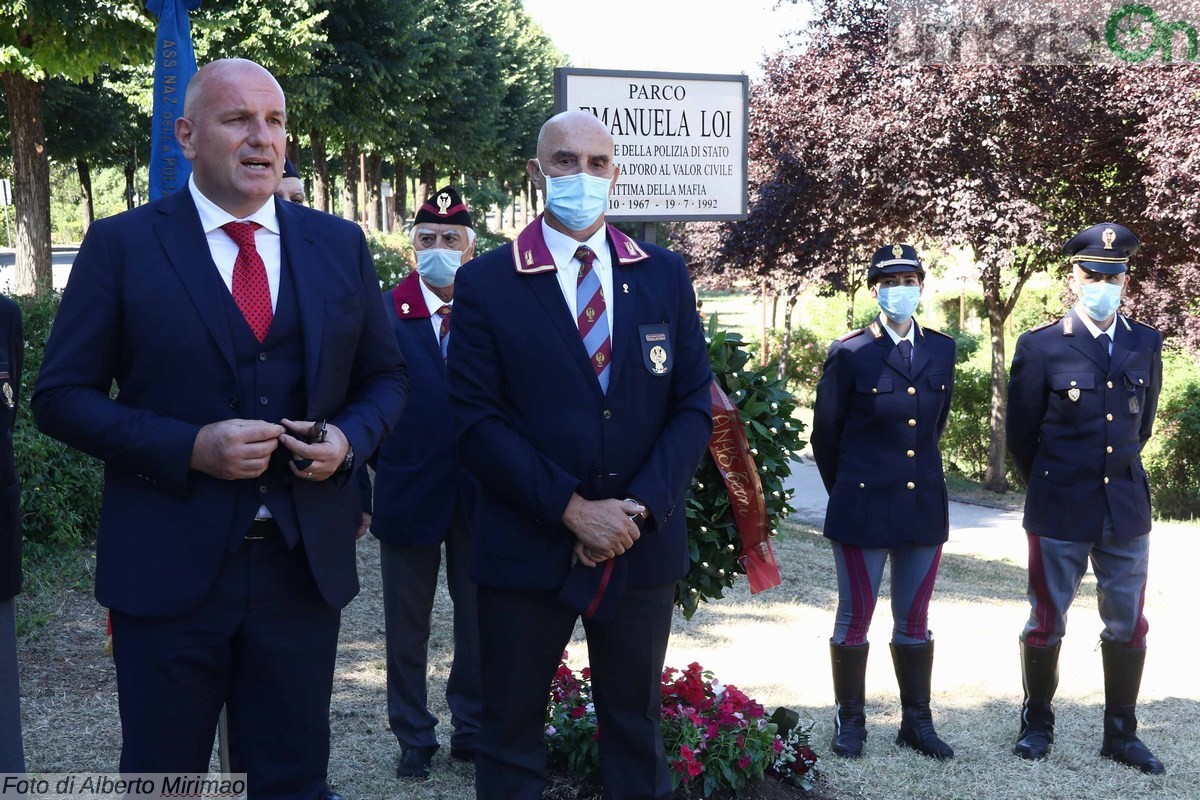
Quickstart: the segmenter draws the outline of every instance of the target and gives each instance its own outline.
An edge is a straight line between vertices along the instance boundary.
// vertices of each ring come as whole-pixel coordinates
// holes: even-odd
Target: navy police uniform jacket
[[[20,485],[13,452],[13,434],[20,394],[24,347],[23,326],[20,307],[9,298],[0,296],[0,406],[0,514],[0,601],[8,600],[20,592],[22,579],[22,526],[20,508]]]
[[[941,456],[937,445],[947,422],[953,390],[956,344],[949,336],[917,325],[910,374],[898,349],[878,319],[865,328],[850,333],[833,342],[817,388],[811,441],[814,457],[829,495],[824,532],[831,540],[860,547],[883,548],[908,545],[935,546],[948,539],[948,503]]]
[[[630,586],[653,586],[677,581],[689,567],[683,498],[711,435],[710,368],[691,283],[683,259],[668,250],[637,242],[609,226],[608,241],[613,273],[613,358],[608,392],[603,393],[559,285],[554,262],[543,240],[540,217],[523,230],[515,242],[474,259],[457,274],[449,363],[450,394],[457,418],[459,459],[479,484],[478,496],[467,503],[473,537],[472,578],[481,585],[503,589],[558,590],[568,574],[575,537],[560,521],[573,491],[588,499],[636,497],[647,506],[649,517],[640,538],[626,554]],[[652,347],[665,346],[667,359],[661,366],[649,357]]]
[[[1151,433],[1162,381],[1161,334],[1151,327],[1118,315],[1110,360],[1074,310],[1061,319],[1021,335],[1011,367],[1008,391],[1007,445],[1017,470],[1027,485],[1024,527],[1029,534],[1070,541],[1095,542],[1101,537],[1106,511],[1111,513],[1117,537],[1123,539],[1144,535],[1151,529],[1150,487],[1140,454]]]
[[[296,479],[287,467],[287,449],[279,446],[265,475],[252,480],[222,480],[189,468],[194,441],[203,425],[232,418],[280,419],[278,385],[296,386],[292,419],[327,420],[342,429],[356,453],[372,453],[401,413],[407,391],[403,362],[387,323],[366,239],[356,225],[300,205],[275,200],[281,235],[281,290],[274,326],[280,325],[281,308],[301,327],[296,356],[271,351],[268,342],[246,355],[244,325],[213,261],[190,191],[185,190],[94,224],[81,245],[51,333],[32,402],[35,419],[44,432],[105,462],[105,481],[97,544],[96,598],[102,605],[133,616],[176,617],[200,605],[216,581],[227,550],[250,526],[260,501],[269,506],[281,528],[294,525],[320,593],[331,608],[343,608],[358,591],[354,532],[362,517],[359,483],[343,472],[319,483]],[[296,363],[279,373],[277,362]]]
[[[378,540],[402,547],[426,547],[441,544],[449,528],[458,493],[458,472],[454,448],[455,426],[447,389],[446,367],[419,282],[419,274],[413,270],[399,285],[384,294],[384,307],[407,367],[411,387],[408,401],[397,425],[381,446],[375,459],[374,514],[370,528]],[[457,310],[451,318],[457,323]]]

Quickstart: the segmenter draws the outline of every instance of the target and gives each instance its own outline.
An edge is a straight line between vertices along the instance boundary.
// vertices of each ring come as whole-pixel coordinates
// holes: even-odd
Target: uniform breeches
[[[832,641],[837,644],[858,645],[865,642],[877,601],[885,560],[891,558],[891,599],[894,625],[891,641],[900,644],[918,644],[928,641],[928,609],[940,561],[942,546],[912,546],[889,548],[866,548],[832,542],[837,575],[839,598]]]
[[[1101,539],[1095,543],[1060,540],[1029,534],[1028,591],[1031,613],[1021,638],[1028,644],[1040,647],[1055,646],[1065,634],[1067,613],[1076,595],[1090,560],[1097,582],[1098,611],[1105,626],[1101,634],[1101,639],[1127,645],[1130,649],[1145,649],[1149,625],[1143,613],[1148,569],[1149,536],[1139,536],[1121,541],[1117,539],[1111,518],[1106,519]]]

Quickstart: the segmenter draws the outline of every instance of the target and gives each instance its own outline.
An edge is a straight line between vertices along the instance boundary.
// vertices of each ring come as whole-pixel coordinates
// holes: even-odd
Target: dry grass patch
[[[940,732],[958,751],[956,761],[940,765],[892,745],[899,719],[898,698],[888,648],[890,610],[882,596],[871,637],[874,643],[868,669],[868,738],[866,756],[857,762],[823,757],[823,794],[831,798],[900,799],[1074,800],[1105,798],[1180,800],[1199,797],[1200,689],[1195,680],[1194,609],[1200,605],[1200,584],[1191,576],[1200,555],[1196,526],[1156,527],[1147,610],[1152,626],[1141,713],[1144,737],[1169,767],[1167,776],[1150,778],[1098,758],[1103,697],[1094,584],[1089,577],[1071,614],[1071,633],[1064,642],[1057,745],[1049,762],[1026,764],[1008,753],[1016,732],[1020,689],[1017,637],[1025,617],[1023,536],[1010,530],[988,532],[972,556],[972,540],[958,541],[945,558],[930,617],[937,641],[934,709]],[[788,705],[815,720],[814,745],[826,755],[833,711],[828,649],[836,591],[829,545],[814,529],[789,524],[786,537],[776,543],[785,584],[752,598],[743,581],[723,601],[703,607],[690,623],[677,617],[667,663],[680,668],[695,660],[769,707]],[[21,641],[23,708],[29,769],[41,772],[115,771],[120,737],[112,662],[102,654],[103,614],[86,589],[72,584],[34,602],[45,624]],[[474,794],[472,767],[450,759],[447,747],[436,756],[432,777],[422,782],[394,778],[397,746],[388,728],[384,688],[383,623],[377,545],[368,538],[358,548],[362,593],[344,613],[333,702],[331,783],[350,800],[389,798],[420,800],[469,800]],[[430,703],[443,722],[439,734],[448,742],[449,726],[444,697],[451,643],[449,597],[441,587],[435,611],[439,619],[431,643]],[[579,630],[570,648],[574,667],[587,661]]]

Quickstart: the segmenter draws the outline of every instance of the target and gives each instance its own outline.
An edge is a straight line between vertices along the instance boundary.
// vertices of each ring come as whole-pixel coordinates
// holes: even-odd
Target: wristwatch
[[[353,469],[354,461],[354,451],[352,446],[348,446],[348,451],[343,461],[339,467],[339,471],[349,471]]]

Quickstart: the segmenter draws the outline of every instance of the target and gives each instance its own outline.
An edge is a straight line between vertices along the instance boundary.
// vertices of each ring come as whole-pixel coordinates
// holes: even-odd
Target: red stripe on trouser
[[[1148,621],[1144,615],[1146,584],[1142,584],[1138,606],[1138,618],[1133,630],[1131,640],[1126,644],[1126,648],[1139,650],[1146,649],[1146,637],[1148,633],[1149,627]]]
[[[928,639],[928,611],[939,567],[942,547],[938,546],[937,550],[932,560],[931,566],[913,598],[908,617],[906,635],[915,639]]]
[[[843,545],[842,550],[846,565],[847,578],[849,582],[852,601],[852,617],[846,633],[845,644],[853,646],[859,645],[866,641],[866,637],[873,615],[876,603],[876,598],[871,586],[870,577],[866,566],[862,548],[855,546]]]
[[[605,564],[603,568],[604,571],[595,594],[588,607],[584,615],[588,619],[592,618],[603,598],[610,580],[613,569],[614,560],[610,558]]]
[[[1054,632],[1052,628],[1052,621],[1055,617],[1054,605],[1047,584],[1044,568],[1040,536],[1028,535],[1029,548],[1028,573],[1029,586],[1034,597],[1033,615],[1037,621],[1037,626],[1025,634],[1025,643],[1039,648],[1048,646],[1050,637]]]

